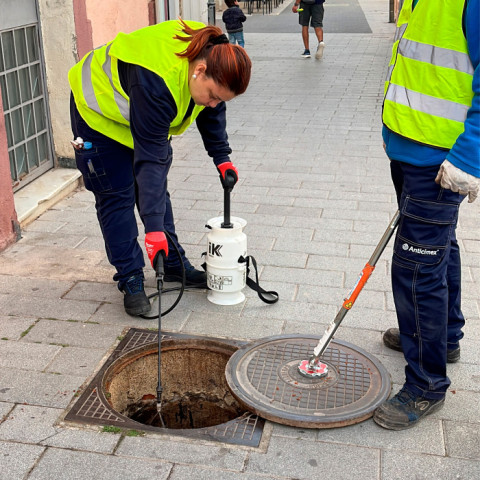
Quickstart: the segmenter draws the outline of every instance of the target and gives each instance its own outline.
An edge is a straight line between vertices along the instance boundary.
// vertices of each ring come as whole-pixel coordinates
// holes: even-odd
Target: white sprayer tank
[[[231,217],[230,222],[234,228],[222,228],[223,217],[214,217],[207,222],[210,231],[207,237],[208,247],[206,258],[207,285],[210,290],[207,297],[210,302],[220,305],[234,305],[242,302],[246,298],[242,291],[246,284],[246,263],[240,263],[239,258],[247,256],[247,238],[243,230],[247,223],[246,220],[236,217]]]

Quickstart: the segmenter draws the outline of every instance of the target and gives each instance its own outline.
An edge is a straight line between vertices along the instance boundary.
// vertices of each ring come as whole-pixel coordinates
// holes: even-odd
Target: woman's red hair
[[[249,84],[251,73],[251,61],[244,48],[229,43],[213,44],[212,40],[223,33],[219,27],[210,25],[199,29],[194,29],[189,26],[181,19],[179,19],[184,35],[177,35],[173,38],[186,42],[190,42],[187,48],[182,52],[176,54],[180,57],[187,58],[189,62],[199,59],[204,60],[207,66],[206,75],[211,78],[218,84],[232,91],[235,95],[239,95],[245,92]]]

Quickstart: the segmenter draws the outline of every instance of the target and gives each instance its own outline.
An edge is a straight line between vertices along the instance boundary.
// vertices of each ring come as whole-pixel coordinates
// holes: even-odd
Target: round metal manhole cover
[[[316,336],[285,335],[265,338],[248,344],[237,350],[228,361],[226,368],[226,378],[233,395],[249,410],[266,419],[287,425],[311,428],[328,428],[339,427],[358,423],[372,416],[375,409],[388,398],[391,390],[390,375],[379,361],[358,347],[343,341],[336,340],[331,342],[321,358],[321,362],[328,366],[328,376],[308,378],[300,374],[297,367],[301,361],[309,359],[320,338]]]

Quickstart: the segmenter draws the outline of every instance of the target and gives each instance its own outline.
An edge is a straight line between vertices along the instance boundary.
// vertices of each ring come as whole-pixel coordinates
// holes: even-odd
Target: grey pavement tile
[[[260,204],[254,213],[259,213],[263,215],[270,215],[268,214],[278,215],[279,213],[287,217],[290,216],[299,217],[297,216],[303,217],[307,220],[311,218],[320,218],[322,215],[322,209],[316,208],[294,207],[282,207],[280,210],[278,207],[271,205],[266,205]]]
[[[280,320],[317,323],[323,323],[325,318],[334,318],[335,312],[335,307],[326,305],[295,302],[282,301],[272,305],[267,305],[254,299],[248,298],[242,313],[242,317],[253,318],[263,317],[266,318],[274,318]]]
[[[340,308],[349,292],[346,288],[342,287],[333,288],[331,287],[323,287],[300,284],[296,301],[300,302],[321,303],[325,304],[336,305]],[[385,308],[385,300],[383,292],[369,292],[364,290],[359,298],[356,300],[354,308],[362,308],[368,307],[372,309],[377,309],[381,310]]]
[[[462,390],[468,390],[478,392],[480,392],[480,365],[476,364],[469,364],[460,362],[458,363],[448,365],[448,375],[451,381],[451,388]]]
[[[74,375],[80,377],[88,377],[95,369],[105,355],[105,350],[101,349],[74,347],[61,347],[61,349],[45,370],[47,372]]]
[[[379,479],[380,449],[367,448],[350,445],[341,445],[323,442],[306,440],[294,440],[290,437],[272,437],[267,453],[263,454],[252,452],[246,469],[247,473],[260,473],[270,475],[282,475],[299,480],[310,480],[314,478],[336,478],[344,480],[353,479]],[[344,466],[348,464],[348,470]]]
[[[262,271],[261,280],[270,281],[283,281],[289,283],[294,283],[299,284],[320,286],[333,287],[342,287],[344,282],[344,276],[343,272],[335,271],[322,271],[311,269],[292,268],[280,267],[268,265]]]
[[[431,416],[422,420],[421,426],[410,429],[399,431],[394,431],[385,429],[379,426],[371,419],[362,422],[357,424],[341,428],[320,430],[318,437],[319,441],[347,444],[380,449],[384,450],[401,450],[434,455],[440,455],[442,456],[446,454],[442,422],[438,419]]]
[[[32,251],[30,246],[22,246],[17,248],[8,249],[6,253],[2,255],[2,262],[0,262],[0,273],[22,277],[34,277],[58,280],[76,281],[86,279],[93,281],[109,281],[112,275],[111,269],[103,269],[98,265],[105,257],[104,252],[86,251],[62,248],[54,248],[43,246],[35,246]]]
[[[257,226],[253,225],[249,225],[247,220],[247,225],[244,230],[247,236],[264,236],[267,232],[269,237],[282,238],[289,238],[292,243],[301,241],[306,242],[310,241],[313,237],[314,233],[314,230],[310,228],[300,228],[292,229],[280,226],[281,227],[268,225],[267,229]]]
[[[66,223],[62,221],[43,221],[41,216],[37,221],[33,222],[25,228],[25,236],[28,240],[28,233],[32,232],[55,233],[62,228]]]
[[[278,238],[275,243],[274,250],[289,252],[302,252],[310,254],[334,256],[344,257],[348,255],[350,248],[348,241],[338,242],[340,241],[332,241],[331,237],[323,241],[317,241],[316,237],[318,230],[315,230],[314,239],[310,241],[298,241],[292,242],[287,238]],[[341,240],[345,240],[343,236]]]
[[[362,308],[358,308],[356,303],[344,319],[341,325],[346,327],[363,328],[370,330],[378,330],[382,332],[386,331],[388,328],[397,326],[396,312],[392,311],[379,310],[369,308],[362,305]],[[393,352],[385,347],[384,353]]]
[[[400,451],[384,451],[382,455],[381,480],[404,480],[408,475],[408,478],[416,478],[424,480],[457,480],[459,479],[472,480],[480,477],[480,462],[473,460],[467,460],[431,455],[423,455]]]
[[[272,423],[273,427],[272,436],[284,437],[299,440],[303,440],[314,441],[318,439],[319,429],[306,428],[298,427],[293,427],[276,423]]]
[[[75,248],[88,238],[84,235],[62,235],[60,236],[50,232],[38,232],[30,231],[27,233],[22,233],[22,242],[25,244],[37,245],[55,247],[62,246],[68,248]]]
[[[224,470],[220,470],[209,468],[204,468],[192,466],[178,465],[174,465],[172,472],[168,480],[277,480],[275,479],[281,480],[286,478],[284,477],[258,475]]]
[[[306,267],[308,255],[305,253],[282,252],[263,250],[258,249],[258,247],[254,250],[247,246],[248,250],[247,253],[255,258],[257,262],[257,265],[262,266],[268,265],[282,267],[304,268]]]
[[[14,403],[2,402],[0,402],[0,424],[4,421],[6,417],[14,407],[15,405]]]
[[[90,452],[112,454],[120,439],[120,435],[97,431],[92,431],[68,428],[61,428],[55,427],[56,433],[46,438],[40,442],[41,445]]]
[[[63,411],[59,409],[18,404],[5,420],[0,426],[0,440],[15,441],[21,443],[29,443],[36,444],[55,434],[56,430],[54,427],[55,422]]]
[[[448,457],[455,457],[475,460],[480,461],[480,423],[467,423],[455,421],[446,421],[445,423],[447,450]]]
[[[228,338],[252,340],[258,338],[281,334],[284,320],[278,320],[270,318],[266,319],[257,319],[253,320],[249,318],[234,316],[225,311],[225,314],[192,314],[186,322],[182,329],[182,333],[188,333],[200,335],[207,335],[218,336]]]
[[[92,211],[75,211],[74,215],[71,210],[63,210],[57,207],[57,208],[46,211],[41,217],[41,221],[59,222],[66,223],[73,223],[71,224],[80,223],[84,224],[91,223],[95,223],[97,220],[96,213]]]
[[[377,358],[387,370],[391,377],[392,383],[395,384],[392,389],[392,395],[396,394],[400,388],[399,385],[403,385],[405,381],[405,367],[406,363],[404,357],[402,353],[389,350],[390,355],[385,355],[377,354],[375,355]]]
[[[467,252],[471,252],[480,253],[480,241],[476,240],[470,240],[464,239],[463,242],[462,242]]]
[[[78,390],[84,381],[83,377],[26,371],[9,368],[0,368],[1,387],[0,390],[0,401],[34,405],[58,408],[65,408],[73,396]]]
[[[107,326],[98,324],[55,320],[51,320],[41,319],[29,332],[23,339],[29,342],[40,342],[50,344],[97,348],[109,348],[121,333],[123,329],[122,325]]]
[[[4,442],[0,441],[0,480],[23,480],[46,448],[33,445],[28,445],[17,443]]]
[[[60,449],[50,447],[29,475],[29,480],[57,480],[61,478],[72,480],[96,480],[100,478],[113,478],[121,480],[143,480],[147,478],[154,478],[160,480],[167,480],[173,465],[162,461],[145,461],[128,458],[121,458],[114,455],[107,455]]]
[[[22,334],[28,330],[32,326],[33,326],[37,319],[33,317],[13,316],[0,315],[0,339],[17,340],[21,338]],[[5,300],[7,296],[0,295],[0,303],[2,302],[2,298]]]
[[[462,422],[468,422],[472,424],[476,424],[480,432],[480,393],[463,390],[459,390],[451,386],[447,392],[445,407],[440,410],[437,414],[438,417],[447,420]]]
[[[244,463],[247,455],[247,451],[235,448],[231,448],[223,444],[218,445],[212,444],[206,444],[199,441],[188,441],[158,438],[147,438],[125,437],[116,451],[116,455],[140,458],[148,458],[152,459],[161,458],[167,462],[200,465],[220,468],[239,471],[243,470]]]
[[[62,348],[57,346],[11,341],[3,341],[0,345],[1,356],[0,357],[0,368],[15,368],[21,370],[32,370],[43,371],[59,352]]]
[[[79,280],[63,297],[68,300],[88,300],[96,302],[121,303],[123,306],[123,294],[118,289],[115,282],[104,283],[80,281]]]
[[[0,288],[2,293],[16,295],[20,292],[33,298],[43,298],[60,299],[72,286],[74,282],[57,281],[59,280],[40,278],[33,278],[29,276],[7,275],[0,275]]]
[[[91,320],[105,326],[114,325],[121,329],[129,327],[142,328],[157,328],[158,310],[158,303],[152,301],[152,310],[148,314],[149,318],[157,316],[157,318],[145,319],[138,317],[132,317],[125,313],[123,305],[113,304],[105,304],[100,307],[97,312],[93,315]],[[192,310],[184,308],[179,304],[174,310],[165,316],[162,316],[162,328],[166,330],[175,331],[179,331],[182,327]],[[164,311],[171,303],[167,304],[163,294],[162,310]]]

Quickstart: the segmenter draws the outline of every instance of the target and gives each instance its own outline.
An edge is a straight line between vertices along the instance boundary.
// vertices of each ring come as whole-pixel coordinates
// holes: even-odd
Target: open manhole
[[[153,331],[131,328],[127,334],[79,398],[65,417],[65,421],[78,423],[114,426],[129,430],[152,431],[218,441],[255,447],[259,446],[264,425],[264,420],[249,412],[232,395],[225,379],[226,364],[231,356],[244,342],[168,333],[162,333],[162,415],[166,428],[162,428],[156,410],[156,395],[158,367],[158,334]]]
[[[309,359],[320,338],[315,336],[285,335],[265,338],[242,346],[231,357],[227,365],[226,374],[228,384],[233,394],[245,408],[266,419],[292,426],[311,428],[328,428],[339,427],[358,423],[371,417],[375,409],[388,398],[391,390],[390,375],[379,361],[358,347],[343,341],[332,341],[321,357],[321,362],[327,365],[328,376],[308,378],[300,374],[298,366],[301,361]]]

